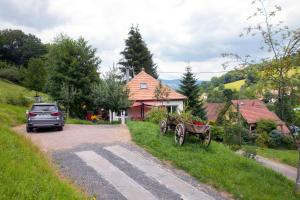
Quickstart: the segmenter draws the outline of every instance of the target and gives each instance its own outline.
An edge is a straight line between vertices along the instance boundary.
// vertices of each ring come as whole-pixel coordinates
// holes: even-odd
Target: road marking
[[[148,176],[152,177],[162,184],[176,193],[181,195],[182,199],[187,200],[213,200],[214,198],[203,192],[199,190],[190,184],[184,181],[176,176],[172,173],[165,169],[164,169],[158,164],[150,160],[144,158],[141,154],[136,152],[130,151],[118,145],[110,146],[104,148],[121,158],[125,160],[142,171]]]
[[[93,151],[82,151],[80,152],[76,152],[75,154],[83,160],[87,165],[91,167],[95,170],[106,180],[111,184],[125,197],[129,200],[143,199],[148,200],[155,200],[156,198],[148,191],[116,167],[110,162],[101,156],[97,154]]]

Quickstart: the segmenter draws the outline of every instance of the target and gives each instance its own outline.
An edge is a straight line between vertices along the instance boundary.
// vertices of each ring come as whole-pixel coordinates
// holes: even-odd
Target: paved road
[[[89,195],[94,196],[98,199],[108,200],[112,199],[121,200],[125,199],[132,200],[140,199],[151,200],[157,199],[174,200],[179,199],[200,200],[225,199],[225,198],[209,187],[200,183],[182,171],[170,167],[164,164],[131,142],[129,133],[126,127],[122,126],[113,126],[103,125],[99,126],[89,125],[67,125],[64,131],[60,132],[45,131],[36,133],[25,134],[23,126],[15,128],[19,133],[24,134],[45,151],[51,155],[54,161],[59,167],[63,175],[71,178],[75,184],[86,190]]]

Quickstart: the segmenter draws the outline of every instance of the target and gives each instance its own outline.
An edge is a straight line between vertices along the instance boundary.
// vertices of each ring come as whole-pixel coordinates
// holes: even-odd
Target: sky
[[[132,25],[138,25],[143,38],[153,55],[154,61],[157,65],[160,78],[167,79],[173,79],[180,78],[187,65],[191,66],[194,72],[219,72],[224,70],[221,64],[227,61],[220,55],[224,53],[237,53],[243,56],[250,54],[255,60],[266,54],[259,49],[261,42],[260,37],[238,37],[244,28],[262,19],[246,20],[254,11],[255,7],[251,4],[251,0],[128,0],[9,0],[0,0],[0,29],[20,29],[27,33],[32,33],[46,43],[51,43],[56,36],[62,33],[76,39],[81,36],[88,40],[91,45],[97,49],[97,54],[102,60],[100,71],[104,73],[110,69],[121,58],[120,53],[124,48],[124,42]],[[283,10],[277,17],[290,27],[295,28],[300,27],[300,0],[270,0],[265,2],[267,7],[275,4],[282,6]],[[202,80],[208,80],[213,76],[218,76],[222,73],[197,73],[197,79]]]

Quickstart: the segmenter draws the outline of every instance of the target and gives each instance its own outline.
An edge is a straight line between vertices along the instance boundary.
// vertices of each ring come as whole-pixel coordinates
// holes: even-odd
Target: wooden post
[[[109,120],[111,124],[112,122],[112,113],[110,109],[109,111]]]
[[[125,125],[125,111],[122,111],[121,114],[121,124],[124,125]]]

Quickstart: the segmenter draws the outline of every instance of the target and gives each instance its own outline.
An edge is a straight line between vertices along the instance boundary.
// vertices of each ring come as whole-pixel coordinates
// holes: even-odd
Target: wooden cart
[[[174,130],[175,134],[175,143],[181,145],[183,145],[186,136],[189,135],[195,135],[204,146],[207,147],[210,145],[211,139],[211,130],[209,125],[196,125],[191,122],[186,122],[179,117],[169,116],[168,117],[160,122],[160,133],[164,135],[167,131],[169,129]]]

